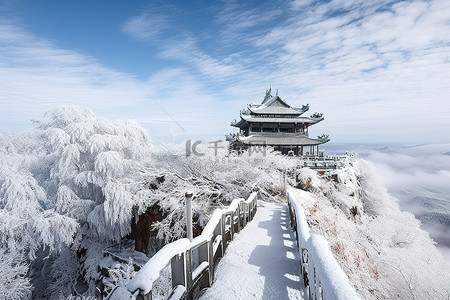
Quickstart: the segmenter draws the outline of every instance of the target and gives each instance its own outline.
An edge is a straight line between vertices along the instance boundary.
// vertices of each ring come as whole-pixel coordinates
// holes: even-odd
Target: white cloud
[[[215,90],[223,100],[231,102],[241,98],[241,107],[250,102],[257,102],[269,84],[280,89],[281,95],[292,105],[311,104],[311,110],[324,112],[325,120],[310,132],[329,132],[333,141],[346,142],[383,142],[387,143],[416,142],[437,142],[450,141],[440,134],[438,130],[450,129],[450,124],[447,117],[450,113],[449,93],[450,61],[449,37],[441,33],[450,31],[449,3],[441,0],[427,1],[407,1],[396,3],[388,1],[354,1],[333,1],[326,3],[303,1],[295,1],[289,4],[277,3],[251,7],[231,1],[215,7],[215,32],[209,32],[207,28],[200,32],[185,32],[180,35],[166,37],[159,54],[161,58],[181,63],[191,78],[199,84],[199,94]]]
[[[32,34],[16,23],[6,19],[0,19],[0,128],[28,128],[32,126],[30,120],[34,119],[38,120],[42,118],[44,113],[55,106],[65,105],[78,105],[92,109],[100,115],[115,119],[134,119],[143,123],[150,124],[148,128],[152,135],[157,136],[168,134],[168,129],[164,130],[164,126],[177,126],[169,113],[163,107],[169,103],[155,104],[155,100],[162,101],[152,93],[149,84],[125,73],[108,68],[103,66],[92,57],[75,51],[61,48],[54,42],[46,40]],[[184,107],[177,107],[177,112],[182,111]]]
[[[309,102],[312,110],[324,111],[326,121],[316,129],[330,132],[332,139],[344,142],[352,141],[397,143],[402,142],[435,142],[450,141],[439,134],[437,129],[450,129],[450,124],[447,117],[450,113],[448,77],[450,77],[450,49],[448,36],[441,34],[450,30],[450,15],[442,12],[449,6],[443,1],[390,3],[375,1],[334,1],[329,3],[306,6],[294,13],[290,12],[288,7],[280,7],[284,20],[272,23],[268,30],[238,31],[258,24],[263,27],[267,20],[266,11],[260,10],[239,11],[241,7],[235,4],[226,7],[225,11],[219,14],[219,22],[228,33],[226,42],[235,39],[236,43],[233,51],[224,51],[220,56],[214,55],[214,51],[207,52],[201,39],[190,36],[180,42],[163,46],[162,57],[187,63],[193,75],[197,73],[199,81],[215,84],[226,83],[224,98],[242,96],[242,105],[257,101],[264,88],[270,84],[281,89],[282,95],[291,103],[297,105]],[[216,40],[219,48],[222,41]]]

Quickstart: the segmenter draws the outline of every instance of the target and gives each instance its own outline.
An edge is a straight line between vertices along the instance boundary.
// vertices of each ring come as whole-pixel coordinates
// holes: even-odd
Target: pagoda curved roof
[[[234,127],[240,127],[246,124],[247,122],[241,118],[239,121],[235,120],[232,121],[230,125]]]
[[[253,115],[247,115],[241,114],[241,118],[246,121],[249,122],[253,122],[274,123],[299,123],[314,124],[319,122],[323,120],[324,118],[322,117],[318,118],[302,117],[296,117],[292,118],[286,117],[275,117],[271,118],[265,117],[261,117]]]
[[[296,115],[300,115],[307,111],[310,108],[305,106],[301,108],[287,107],[274,106],[270,106],[268,107],[264,105],[260,105],[259,107],[249,106],[248,108],[252,113],[257,114],[275,114]]]

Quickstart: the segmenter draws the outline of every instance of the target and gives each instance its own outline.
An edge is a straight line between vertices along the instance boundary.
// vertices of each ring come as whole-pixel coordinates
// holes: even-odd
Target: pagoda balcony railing
[[[308,134],[304,132],[263,132],[249,131],[249,135],[254,135],[273,136],[301,136],[308,137]]]
[[[359,159],[359,154],[357,153],[347,152],[342,155],[324,155],[321,150],[318,155],[311,155],[291,156],[287,156],[292,159],[296,159],[298,162],[297,166],[294,168],[298,169],[306,167],[313,169],[318,169],[322,170],[331,169],[339,169],[344,167],[346,163],[355,161]],[[296,173],[295,177],[297,182],[299,182],[299,180]]]

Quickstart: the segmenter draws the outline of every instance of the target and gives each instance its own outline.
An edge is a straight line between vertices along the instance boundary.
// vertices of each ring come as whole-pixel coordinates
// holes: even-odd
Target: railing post
[[[211,274],[213,273],[213,268],[211,263],[212,259],[211,254],[212,246],[212,242],[213,241],[209,240],[208,241],[200,246],[199,246],[198,250],[198,254],[199,264],[203,263],[203,262],[207,261],[209,266],[208,269],[208,273],[206,277],[204,274],[199,283],[200,288],[206,288],[211,286],[212,284],[212,278]]]
[[[221,235],[222,236],[221,241],[220,250],[219,249],[216,251],[220,251],[218,256],[223,257],[224,252],[223,245],[222,226],[222,218],[220,218],[220,219],[214,230],[213,235],[213,242],[215,241],[217,236]]]
[[[232,241],[234,236],[235,230],[235,212],[231,212],[230,215],[230,241]]]
[[[225,253],[226,248],[227,244],[226,233],[226,216],[224,213],[221,217],[221,227],[222,245],[222,258]]]
[[[193,194],[191,193],[185,193],[186,211],[186,227],[187,237],[191,243],[193,239],[193,235],[192,216],[192,198]]]
[[[171,260],[172,285],[172,289],[179,285],[185,286],[187,291],[187,272],[189,268],[190,270],[190,265],[188,265],[186,258],[186,254],[190,251],[186,251],[186,252],[179,255],[174,256]]]
[[[185,286],[188,293],[188,299],[191,299],[192,295],[192,284],[193,280],[192,275],[192,253],[191,249],[190,249],[185,252],[185,258],[184,256],[185,262],[185,271],[186,277],[185,275],[186,284]]]
[[[247,205],[244,201],[243,206],[243,214],[242,218],[243,222],[243,227],[245,227],[247,223]]]
[[[209,272],[209,279],[210,285],[212,285],[214,281],[214,262],[215,264],[214,257],[214,247],[212,239],[208,244],[208,254]]]
[[[241,223],[241,216],[240,218],[242,207],[242,203],[239,203],[238,207],[237,205],[237,232],[240,232],[242,228]]]

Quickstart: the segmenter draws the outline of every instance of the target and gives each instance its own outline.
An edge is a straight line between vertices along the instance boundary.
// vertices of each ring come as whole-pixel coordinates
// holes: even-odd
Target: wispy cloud
[[[214,18],[215,22],[221,25],[220,32],[220,38],[225,46],[228,42],[228,44],[233,47],[237,41],[243,41],[254,38],[257,35],[265,32],[274,24],[279,23],[279,19],[283,13],[282,9],[278,8],[276,2],[271,4],[266,2],[256,7],[249,7],[249,5],[245,3],[236,1],[226,1],[220,6],[216,7],[217,13]]]
[[[152,13],[147,12],[129,19],[123,23],[121,28],[123,32],[129,35],[137,40],[146,41],[150,40],[160,35],[163,31],[169,27],[169,19],[165,15]]]

